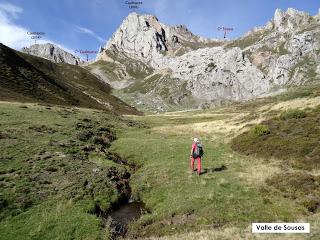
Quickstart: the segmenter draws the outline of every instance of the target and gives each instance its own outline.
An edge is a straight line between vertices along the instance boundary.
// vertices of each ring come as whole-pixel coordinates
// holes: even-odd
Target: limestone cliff
[[[24,47],[21,51],[25,53],[44,58],[53,62],[58,63],[66,63],[74,65],[78,65],[84,62],[80,59],[81,58],[75,56],[59,47],[55,45],[50,43],[45,43],[47,44],[36,44],[32,45],[29,47]]]

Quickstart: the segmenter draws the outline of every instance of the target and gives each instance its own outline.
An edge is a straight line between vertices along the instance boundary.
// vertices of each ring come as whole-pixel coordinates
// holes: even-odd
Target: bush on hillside
[[[252,133],[257,136],[261,136],[270,134],[270,128],[269,130],[268,126],[264,125],[257,125],[251,129],[251,133]]]
[[[293,119],[297,119],[306,117],[306,115],[305,111],[297,109],[290,109],[281,113],[280,118],[282,120]]]

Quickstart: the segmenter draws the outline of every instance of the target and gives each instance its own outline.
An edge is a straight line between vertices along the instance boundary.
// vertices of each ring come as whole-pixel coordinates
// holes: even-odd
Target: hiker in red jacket
[[[194,162],[196,159],[197,163],[197,171],[199,176],[201,173],[201,158],[203,155],[203,149],[198,138],[194,138],[193,144],[192,144],[190,156],[191,160],[191,170],[193,173],[194,169]]]

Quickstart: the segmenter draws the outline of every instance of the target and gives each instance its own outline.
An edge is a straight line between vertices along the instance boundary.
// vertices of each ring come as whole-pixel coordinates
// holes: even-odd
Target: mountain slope
[[[204,39],[193,34],[182,26],[171,27],[159,22],[156,17],[149,15],[140,15],[133,13],[128,16],[106,44],[100,50],[95,63],[87,68],[100,76],[112,85],[117,87],[116,95],[142,109],[153,110],[162,110],[183,109],[199,107],[208,107],[226,102],[241,101],[276,93],[292,86],[319,82],[320,78],[320,14],[313,16],[290,8],[285,13],[278,9],[275,13],[274,18],[262,27],[257,27],[241,38],[231,41],[223,41]],[[129,70],[134,64],[149,70],[136,76]],[[179,87],[173,90],[172,85],[182,86],[183,90]],[[152,83],[153,87],[144,88],[151,85],[149,79],[153,79]],[[168,92],[166,89],[172,89],[169,94],[160,94]]]
[[[1,74],[0,85],[0,100],[4,101],[37,102],[64,105],[68,105],[109,110],[119,113],[138,113],[137,111],[112,95],[110,86],[97,78],[84,69],[80,67],[67,64],[56,64],[44,59],[15,51],[1,44],[0,47],[0,70]]]
[[[25,53],[44,58],[53,62],[58,63],[68,63],[74,65],[78,65],[85,62],[78,57],[77,57],[53,44],[49,43],[45,43],[47,44],[36,44],[32,45],[29,47],[23,47],[21,51]]]

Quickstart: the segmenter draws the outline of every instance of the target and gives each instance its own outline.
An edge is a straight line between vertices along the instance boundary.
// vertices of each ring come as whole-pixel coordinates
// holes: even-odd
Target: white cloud
[[[28,30],[23,28],[19,26],[13,25],[9,23],[7,24],[0,21],[0,42],[12,48],[19,49],[25,46],[30,45],[32,39],[28,39],[26,34]]]
[[[4,19],[4,21],[7,17],[9,15],[14,18],[18,18],[18,14],[22,12],[22,8],[19,7],[11,4],[9,3],[0,3],[0,19]]]
[[[30,39],[28,39],[27,34],[28,30],[24,28],[13,23],[13,20],[18,18],[18,15],[23,11],[20,7],[7,3],[1,3],[0,6],[0,42],[10,47],[15,48],[17,49],[30,44]]]
[[[99,36],[91,30],[87,28],[79,26],[76,26],[76,30],[77,32],[89,35],[97,39],[98,41],[102,42],[106,41],[104,39]]]
[[[18,6],[7,3],[1,3],[0,6],[0,42],[9,47],[19,50],[23,47],[29,46],[34,44],[34,39],[33,41],[27,33],[31,31],[24,27],[17,25],[14,20],[19,18],[19,14],[24,10]],[[50,42],[71,53],[74,54],[74,51],[62,45],[50,40],[46,39],[37,40],[37,43],[45,43]]]

